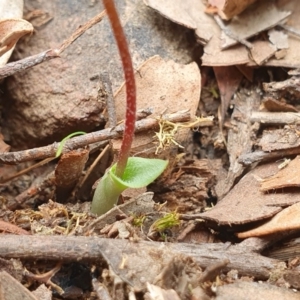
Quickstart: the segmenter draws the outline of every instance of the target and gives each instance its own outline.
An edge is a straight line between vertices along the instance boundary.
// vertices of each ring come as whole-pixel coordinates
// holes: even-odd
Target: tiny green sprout
[[[116,163],[106,172],[97,185],[92,202],[91,211],[99,215],[106,213],[117,204],[118,198],[123,191],[128,188],[139,188],[147,186],[163,173],[168,164],[168,160],[142,158],[140,157],[129,157],[122,177],[116,176]]]
[[[76,132],[75,132],[69,135],[63,139],[60,143],[58,148],[56,152],[56,156],[54,157],[59,157],[61,154],[64,146],[67,140],[68,140],[73,137],[78,135],[82,135],[86,134],[86,132],[80,131]]]
[[[146,218],[146,216],[144,215],[140,215],[142,216],[135,216],[132,223],[134,225],[132,226],[140,227],[142,226]]]
[[[217,89],[216,88],[212,86],[209,90],[213,97],[213,98],[218,99],[219,98],[219,94]]]
[[[167,229],[169,229],[175,226],[181,225],[180,224],[179,214],[175,211],[176,212],[167,213],[166,215],[159,219],[154,222],[151,227],[152,231],[163,232]]]

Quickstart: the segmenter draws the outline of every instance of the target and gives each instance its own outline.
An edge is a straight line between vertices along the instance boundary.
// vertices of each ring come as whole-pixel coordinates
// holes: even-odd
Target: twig
[[[16,73],[30,68],[41,63],[49,60],[55,58],[60,57],[60,54],[79,37],[87,30],[97,23],[102,20],[106,13],[107,12],[103,11],[102,12],[77,29],[69,38],[64,41],[58,49],[50,49],[38,54],[22,59],[18,61],[7,64],[0,68],[0,80],[4,78],[12,75]]]
[[[283,24],[279,24],[278,26],[279,26],[285,30],[299,37],[300,37],[300,33],[299,30],[298,30],[293,27]]]
[[[12,175],[12,176],[5,177],[2,179],[0,179],[0,181],[2,184],[7,182],[18,177],[31,171],[32,170],[50,162],[55,159],[57,158],[55,157],[51,158],[48,158],[37,163]]]
[[[280,158],[284,158],[288,156],[300,154],[300,147],[295,147],[297,148],[292,148],[288,149],[273,151],[272,152],[256,151],[251,153],[243,154],[239,157],[238,162],[246,166],[250,165],[254,163],[271,160]]]
[[[105,10],[103,11],[88,21],[83,25],[78,28],[71,36],[62,43],[58,50],[59,55],[60,54],[70,45],[85,32],[93,26],[101,21],[106,14],[106,12]]]
[[[18,61],[9,63],[4,66],[0,68],[0,80],[4,78],[12,75],[16,73],[30,68],[41,63],[49,60],[55,58],[59,57],[58,51],[54,49],[50,49],[50,50],[45,51],[36,55],[30,56],[26,58],[22,59]]]
[[[102,150],[98,156],[93,162],[86,172],[85,175],[78,185],[78,189],[79,191],[84,184],[88,178],[91,174],[95,167],[106,153],[109,150],[110,146],[108,143],[103,150]]]
[[[7,258],[57,260],[69,261],[92,260],[99,260],[102,256],[106,261],[123,280],[130,281],[128,277],[129,273],[127,269],[123,270],[119,268],[120,263],[125,256],[129,256],[140,251],[144,253],[157,253],[157,251],[172,251],[193,257],[202,268],[205,268],[219,260],[229,259],[230,263],[225,269],[227,271],[231,269],[238,269],[239,275],[252,276],[261,279],[268,279],[270,275],[270,271],[275,268],[279,261],[262,256],[258,254],[246,245],[240,244],[227,246],[222,243],[198,244],[174,243],[174,244],[150,242],[141,241],[137,243],[119,239],[109,239],[97,237],[69,236],[30,236],[0,235],[0,257]]]
[[[80,136],[69,140],[65,143],[63,153],[69,152],[69,151],[86,146],[92,143],[98,142],[120,137],[122,136],[124,129],[124,125],[122,124],[113,128],[109,128],[99,131]],[[0,161],[2,160],[2,156],[6,158],[6,162],[14,164],[19,162],[32,161],[30,160],[41,159],[51,157],[56,154],[57,149],[59,146],[58,142],[53,144],[45,147],[43,147],[17,152],[3,153],[0,157]],[[148,130],[153,129],[158,125],[158,120],[148,118],[150,119],[144,119],[136,122],[135,127],[135,132],[139,132]],[[174,120],[174,122],[182,122],[189,119],[190,115],[188,111],[181,111],[174,114],[165,116],[166,120],[170,121]]]
[[[104,72],[100,74],[100,80],[104,88],[104,90],[106,101],[106,106],[108,117],[108,126],[113,127],[117,125],[117,121],[116,114],[115,104],[113,96],[112,86],[110,78],[108,72]]]
[[[300,113],[290,112],[252,112],[250,119],[251,122],[258,122],[264,124],[282,124],[280,125],[289,124],[299,124],[300,122]]]
[[[64,146],[63,153],[65,153],[75,149],[84,147],[90,144],[102,141],[120,137],[122,136],[124,128],[123,123],[113,128],[109,128],[95,132],[90,133],[80,136],[75,137],[67,141]],[[14,152],[0,153],[0,162],[8,164],[17,164],[21,162],[43,159],[51,157],[54,157],[59,146],[59,143],[56,142],[51,145],[43,147],[26,150],[22,151]],[[159,120],[150,118],[137,121],[135,124],[135,133],[145,131],[152,129],[152,130],[158,127]],[[172,122],[184,122],[190,120],[190,114],[188,110],[180,111],[176,113],[164,116],[165,119]]]

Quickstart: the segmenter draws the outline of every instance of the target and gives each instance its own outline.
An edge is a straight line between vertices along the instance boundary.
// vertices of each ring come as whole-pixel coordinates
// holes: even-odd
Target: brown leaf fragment
[[[300,137],[297,128],[294,126],[286,126],[282,129],[270,130],[265,130],[261,139],[259,142],[259,146],[262,147],[262,150],[267,152],[268,151],[273,151],[278,150],[295,148],[299,146],[300,146]]]
[[[283,277],[293,288],[300,289],[300,274],[299,270],[288,270],[284,273]]]
[[[145,299],[154,300],[172,300],[170,299],[176,300],[180,300],[179,296],[178,295],[175,290],[172,289],[166,290],[163,289],[158,286],[147,283],[147,287],[148,293],[146,297],[148,297]]]
[[[288,36],[285,32],[273,29],[272,29],[268,31],[269,39],[269,40],[278,50],[283,49],[288,49],[289,47],[288,40]]]
[[[0,56],[1,56],[6,52],[13,48],[14,46],[21,37],[27,34],[31,34],[33,31],[33,26],[28,22],[24,20],[20,19],[6,19],[0,21]]]
[[[37,289],[32,292],[32,294],[40,300],[52,300],[52,292],[51,290],[47,288],[45,284],[41,284]]]
[[[73,188],[80,177],[85,166],[89,154],[89,150],[85,149],[79,149],[77,150],[73,150],[62,155],[55,169],[55,182],[57,189],[57,194],[58,198],[61,198],[63,194],[67,194]]]
[[[148,6],[154,9],[164,16],[172,21],[184,26],[188,28],[195,29],[195,32],[201,43],[206,43],[212,38],[213,34],[212,27],[214,24],[214,20],[210,16],[205,13],[205,5],[203,1],[193,0],[188,0],[184,1],[178,0],[167,0],[163,1],[159,0],[144,0],[144,3]]]
[[[141,65],[136,73],[136,84],[138,92],[137,97],[137,109],[151,108],[153,112],[152,116],[159,116],[165,112],[168,113],[186,109],[190,111],[192,117],[195,116],[197,107],[199,102],[201,87],[201,77],[199,69],[196,63],[192,63],[187,65],[178,64],[171,60],[166,62],[160,56],[153,56]],[[152,148],[152,152],[155,152],[156,145],[153,143],[155,134],[152,130],[147,133],[136,134],[132,149],[136,153],[144,153]],[[126,109],[125,104],[126,92],[124,83],[116,93],[115,98],[116,114],[118,122],[124,119]],[[185,141],[187,132],[189,132],[189,129],[181,130],[175,140],[180,144]],[[113,147],[118,150],[121,144],[121,139],[113,141]]]
[[[249,9],[243,12],[238,18],[234,18],[226,28],[233,34],[241,40],[249,38],[259,33],[276,25],[280,22],[286,19],[291,13],[287,11],[281,11],[274,5],[272,1],[258,1],[257,5],[253,6]],[[236,41],[224,34],[222,34],[222,50],[238,43]]]
[[[221,124],[225,123],[224,122],[225,115],[232,97],[238,88],[241,81],[243,77],[242,73],[234,66],[226,66],[222,67],[213,67],[214,71],[218,85],[220,93],[221,101]]]
[[[299,194],[291,192],[283,193],[264,193],[260,191],[260,181],[277,173],[278,169],[277,165],[273,163],[269,164],[263,165],[257,167],[242,178],[226,196],[211,209],[198,215],[199,217],[208,220],[214,221],[221,225],[243,224],[255,221],[266,219],[271,217],[282,210],[280,205],[291,205],[299,201]]]
[[[264,179],[261,183],[261,185],[260,190],[265,192],[270,190],[291,187],[299,187],[300,183],[300,171],[299,173],[300,165],[300,156],[297,156],[297,157],[287,164],[287,166],[279,170],[278,173],[271,177]]]
[[[3,136],[0,132],[0,152],[8,152],[10,150],[10,146],[9,145],[5,143],[3,139],[5,138]]]
[[[277,50],[275,46],[270,43],[266,41],[257,41],[256,40],[255,45],[250,51],[251,56],[253,60],[257,65],[261,65],[263,64],[274,55]]]
[[[89,151],[86,149],[81,149],[77,150],[74,150],[67,153],[63,154],[56,167],[55,172],[55,181],[57,186],[61,187],[65,187],[67,188],[74,184],[79,178],[87,160]]]
[[[20,235],[28,235],[31,234],[27,231],[23,229],[18,226],[2,220],[0,220],[0,230],[6,232],[12,233]]]
[[[245,65],[236,65],[236,68],[243,74],[245,78],[251,82],[253,82],[253,68],[249,67]]]
[[[209,1],[208,1],[211,5],[215,5],[218,9],[218,13],[223,19],[228,20],[244,11],[248,6],[257,1],[255,0],[226,0],[228,1],[222,0],[211,0]]]
[[[287,55],[288,51],[287,49],[282,49],[277,51],[276,50],[275,57],[277,60],[283,59],[286,55]]]
[[[298,112],[298,109],[295,108],[295,106],[288,104],[284,101],[280,101],[272,98],[270,97],[266,97],[262,102],[262,103],[267,110],[271,112]]]
[[[18,281],[6,272],[1,270],[0,275],[0,299],[3,300],[19,299],[28,300],[39,300],[35,296]]]
[[[243,232],[237,234],[238,237],[241,238],[255,237],[262,236],[278,232],[286,231],[300,228],[300,221],[299,223],[300,215],[300,201],[283,210],[274,216],[271,220],[260,226],[254,229]]]
[[[265,299],[280,299],[299,300],[299,294],[285,288],[281,288],[267,283],[261,283],[253,282],[239,281],[232,284],[228,284],[218,287],[217,288],[215,300],[225,300],[225,299],[235,300],[248,299],[246,300]]]

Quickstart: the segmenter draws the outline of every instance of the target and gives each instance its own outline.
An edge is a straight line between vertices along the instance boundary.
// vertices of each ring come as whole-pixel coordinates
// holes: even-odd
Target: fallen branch
[[[300,122],[300,113],[290,112],[252,112],[250,120],[252,123],[257,122],[261,123],[262,124],[274,124],[278,125],[293,124],[299,124]]]
[[[300,147],[295,147],[297,148],[293,148],[281,150],[272,151],[272,152],[257,151],[250,153],[243,154],[238,158],[238,162],[243,165],[246,166],[259,162],[263,162],[275,159],[281,159],[291,155],[296,155],[300,154]]]
[[[226,266],[225,270],[236,269],[241,276],[252,276],[258,279],[268,279],[272,270],[277,267],[277,265],[280,261],[262,256],[258,254],[255,248],[257,242],[255,238],[250,243],[246,241],[236,245],[229,245],[221,243],[202,244],[170,243],[163,243],[143,241],[137,242],[131,242],[127,240],[117,239],[109,239],[97,237],[69,236],[30,236],[8,235],[2,235],[0,238],[0,257],[5,258],[56,260],[70,261],[91,260],[98,260],[102,257],[125,282],[131,282],[130,274],[128,267],[124,268],[120,268],[121,263],[125,257],[128,264],[131,260],[131,256],[137,255],[141,253],[152,255],[161,251],[161,255],[167,254],[171,251],[178,254],[179,253],[193,257],[202,268],[206,268],[219,260],[229,259],[230,263]]]
[[[0,154],[0,162],[7,164],[16,164],[29,161],[43,159],[51,157],[55,157],[56,152],[60,144],[56,142],[52,144],[47,146],[22,151],[14,152],[6,152]],[[113,128],[109,128],[95,132],[90,133],[70,139],[65,143],[64,148],[62,153],[65,153],[75,149],[81,148],[93,143],[121,137],[123,133],[124,129],[124,125],[122,124]],[[159,120],[152,118],[148,118],[140,120],[135,123],[135,133],[154,129],[158,127]],[[190,115],[189,111],[185,110],[186,111],[180,111],[176,113],[168,115],[164,115],[163,118],[171,122],[185,122],[190,120]]]

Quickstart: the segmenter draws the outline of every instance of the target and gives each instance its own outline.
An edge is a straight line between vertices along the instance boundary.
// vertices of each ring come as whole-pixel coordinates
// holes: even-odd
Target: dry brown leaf
[[[148,6],[159,12],[159,13],[172,21],[191,29],[194,29],[196,34],[199,39],[201,43],[205,44],[211,39],[214,34],[214,25],[217,29],[217,26],[214,21],[210,16],[205,13],[205,6],[203,1],[195,0],[187,0],[183,1],[179,0],[144,0],[144,3]]]
[[[259,145],[262,149],[264,151],[270,151],[294,148],[300,146],[300,137],[297,131],[298,131],[296,126],[285,126],[285,128],[279,129],[268,130],[264,130],[263,135],[260,141],[259,140]]]
[[[225,123],[224,122],[225,115],[229,105],[231,98],[238,88],[241,81],[243,77],[243,74],[234,66],[226,66],[224,67],[214,67],[214,71],[218,85],[220,93],[221,101],[221,124]]]
[[[218,13],[223,19],[228,20],[244,11],[247,7],[256,1],[257,0],[211,0],[208,2],[212,5],[216,6],[218,9]]]
[[[55,169],[55,182],[57,191],[57,198],[65,198],[58,200],[62,201],[66,200],[68,194],[72,189],[82,174],[84,167],[89,155],[89,150],[85,149],[76,149],[78,150],[73,150],[66,153],[62,155]]]
[[[1,270],[0,275],[0,296],[1,300],[21,299],[26,300],[38,300],[35,296],[18,281],[6,272]]]
[[[226,225],[243,224],[269,218],[282,210],[281,206],[293,205],[299,201],[299,193],[294,192],[278,193],[264,193],[260,191],[260,181],[273,175],[278,172],[277,164],[272,163],[270,164],[262,165],[257,167],[243,177],[225,197],[212,208],[205,212],[200,214],[201,218],[214,221],[221,225]]]
[[[240,40],[249,38],[265,30],[273,27],[279,23],[287,18],[291,13],[286,11],[280,11],[272,2],[268,1],[259,1],[256,6],[251,6],[251,8],[243,12],[238,18],[234,18],[226,27],[234,36],[239,38]],[[222,49],[230,47],[237,44],[238,42],[227,35],[223,32],[221,36],[222,42]]]
[[[257,65],[261,65],[265,63],[267,61],[274,55],[277,50],[277,48],[273,45],[270,43],[266,41],[256,41],[254,46],[253,47],[250,51],[251,55],[251,57],[253,60]]]
[[[200,86],[201,80],[199,68],[196,63],[185,65],[178,64],[173,61],[164,61],[160,56],[154,56],[141,65],[136,72],[137,100],[137,109],[151,108],[153,111],[153,116],[159,116],[165,112],[169,113],[189,109],[191,116],[195,116],[200,96],[201,87]],[[152,147],[155,152],[155,146],[153,143],[154,132],[137,134],[132,147],[135,152],[143,151],[147,148]],[[116,93],[115,98],[116,112],[117,120],[120,121],[124,119],[125,114],[126,92],[124,83]],[[113,145],[115,149],[118,149],[122,141],[116,140]],[[180,138],[176,142],[183,142]]]
[[[298,112],[298,110],[295,106],[285,103],[287,102],[277,100],[269,97],[265,97],[262,102],[263,106],[269,111],[272,112]]]
[[[8,19],[4,20],[0,20],[0,55],[1,56],[8,51],[13,48],[19,39],[23,36],[27,34],[31,34],[33,31],[33,26],[28,22],[24,20],[20,19]]]
[[[298,229],[300,228],[300,221],[299,223],[300,215],[300,202],[299,202],[283,210],[276,215],[269,221],[262,225],[254,229],[239,233],[236,235],[240,238],[244,238],[262,236],[274,233],[279,232]]]
[[[10,19],[21,19],[23,15],[23,0],[1,0],[0,11],[0,21]],[[0,66],[1,66],[5,65],[7,61],[8,61],[13,50],[12,48],[0,57]],[[1,43],[0,45],[0,49],[2,47]]]
[[[272,29],[268,31],[269,39],[272,44],[275,45],[278,50],[283,49],[288,49],[289,47],[288,40],[288,36],[285,32],[273,29]]]
[[[217,288],[215,300],[238,300],[245,299],[249,300],[262,299],[272,299],[276,300],[280,299],[299,300],[299,293],[295,292],[284,287],[279,287],[266,283],[250,282],[242,281],[238,281],[232,284],[226,284]]]
[[[280,59],[274,58],[270,59],[265,65],[272,66],[278,66],[292,68],[300,68],[300,53],[299,49],[300,45],[300,41],[298,37],[292,34],[288,34],[288,43],[289,47],[284,57]],[[299,1],[295,0],[291,0],[287,1],[281,1],[281,5],[280,10],[287,10],[292,12],[287,21],[286,25],[293,27],[297,31],[300,26],[300,17],[299,19],[300,12],[300,8]]]
[[[261,186],[260,190],[265,192],[270,190],[291,187],[299,187],[300,183],[300,175],[299,171],[300,167],[300,156],[297,156],[294,160],[290,161],[284,168],[279,170],[278,173],[271,177],[265,179],[261,182]]]

